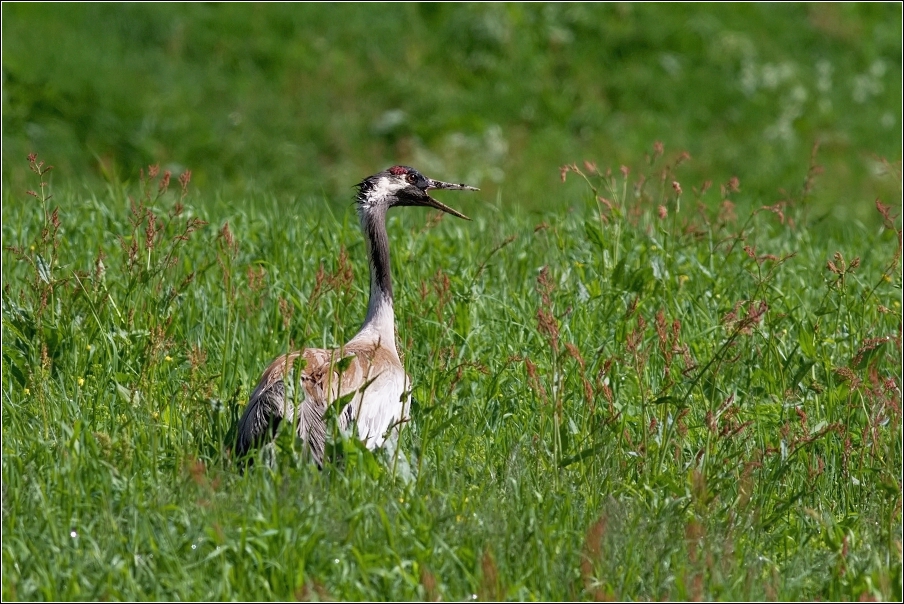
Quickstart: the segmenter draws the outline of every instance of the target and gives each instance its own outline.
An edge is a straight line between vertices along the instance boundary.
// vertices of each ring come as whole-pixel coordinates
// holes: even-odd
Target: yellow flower
[[[80,387],[84,385],[85,379],[80,377],[81,378],[78,378],[77,382]]]
[[[166,355],[164,360],[167,362],[172,362],[173,358],[168,355]]]
[[[25,387],[23,391],[26,396],[28,396],[30,393],[30,389]]]

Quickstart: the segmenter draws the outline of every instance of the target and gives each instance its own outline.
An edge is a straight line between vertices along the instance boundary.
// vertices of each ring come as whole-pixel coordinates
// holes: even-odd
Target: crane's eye
[[[415,184],[417,181],[417,177],[414,173],[409,173],[406,178],[407,182],[410,184]]]

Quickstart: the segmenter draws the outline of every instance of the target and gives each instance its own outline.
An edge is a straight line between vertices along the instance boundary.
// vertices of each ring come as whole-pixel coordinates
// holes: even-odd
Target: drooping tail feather
[[[244,459],[253,448],[259,447],[273,440],[282,421],[297,422],[295,429],[296,434],[307,446],[318,467],[322,467],[326,432],[324,418],[325,407],[322,402],[307,396],[300,401],[292,400],[294,397],[286,395],[285,381],[278,380],[264,387],[259,386],[252,395],[243,415],[238,424],[236,450],[237,458]]]
[[[258,388],[252,395],[238,424],[236,450],[237,457],[241,459],[248,455],[251,449],[262,445],[274,438],[279,425],[285,417],[285,389],[282,381],[277,381],[264,390]]]

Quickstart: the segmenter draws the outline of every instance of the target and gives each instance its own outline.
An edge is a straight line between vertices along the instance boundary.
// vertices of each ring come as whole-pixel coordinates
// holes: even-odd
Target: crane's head
[[[413,168],[405,166],[394,166],[367,178],[357,185],[359,190],[357,202],[366,209],[380,205],[388,207],[399,206],[419,206],[432,207],[460,218],[470,220],[467,216],[449,207],[430,196],[427,192],[433,189],[480,190],[469,185],[448,183],[427,178]]]

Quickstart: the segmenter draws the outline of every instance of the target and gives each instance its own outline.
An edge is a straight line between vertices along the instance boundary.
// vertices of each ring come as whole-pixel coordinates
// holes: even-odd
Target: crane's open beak
[[[428,186],[425,190],[436,189],[468,190],[477,191],[480,190],[475,187],[463,184],[454,184],[436,180],[428,179]],[[471,220],[467,216],[449,207],[428,195],[423,205],[430,206],[452,215],[467,220]]]

